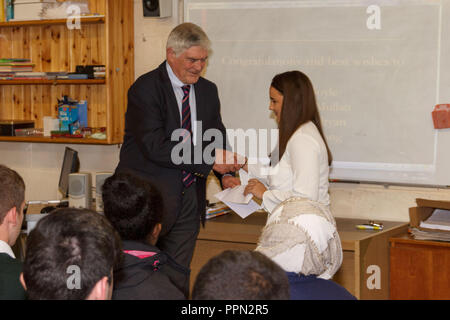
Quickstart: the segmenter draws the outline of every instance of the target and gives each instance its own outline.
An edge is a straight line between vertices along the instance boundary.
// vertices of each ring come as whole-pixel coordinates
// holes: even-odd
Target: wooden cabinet
[[[36,128],[43,128],[43,117],[48,116],[57,117],[57,99],[67,95],[75,100],[88,100],[88,127],[107,127],[107,140],[86,139],[27,137],[0,137],[0,141],[105,144],[117,144],[123,142],[124,118],[127,102],[127,91],[134,80],[134,17],[133,0],[89,0],[90,11],[99,15],[93,18],[81,18],[81,29],[68,29],[65,19],[0,23],[0,57],[5,58],[15,58],[30,59],[35,65],[33,71],[42,72],[52,72],[63,71],[74,72],[76,65],[86,65],[93,64],[106,65],[106,80],[0,80],[0,119],[27,120],[34,120]]]
[[[383,221],[385,228],[381,231],[357,230],[354,225],[368,222],[365,220],[336,218],[337,227],[341,240],[343,251],[343,262],[341,268],[332,279],[344,287],[358,299],[389,299],[389,238],[406,232],[408,223]],[[244,220],[233,213],[208,220],[205,227],[201,229],[197,242],[191,267],[191,288],[200,269],[210,258],[226,250],[254,250],[267,218],[267,212],[256,212]]]
[[[389,238],[406,232],[409,224],[404,222],[382,221],[384,228],[382,231],[370,230],[357,230],[354,225],[367,223],[367,220],[356,219],[336,218],[337,227],[341,240],[343,251],[343,262],[340,269],[335,275],[333,280],[345,287],[351,293],[360,300],[389,300]]]
[[[424,299],[443,300],[450,300],[450,243],[446,242],[416,240],[406,235],[390,239],[391,250],[390,251],[390,285],[391,299],[408,300]]]

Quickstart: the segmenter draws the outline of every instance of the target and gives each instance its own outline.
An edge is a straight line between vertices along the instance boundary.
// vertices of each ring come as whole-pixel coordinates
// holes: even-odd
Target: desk
[[[421,299],[446,300],[450,299],[450,242],[426,241],[416,240],[407,235],[390,238],[391,251],[390,249],[390,289],[391,299],[399,299],[407,300]]]
[[[337,228],[341,239],[343,250],[343,264],[333,279],[344,287],[359,299],[389,299],[389,238],[406,232],[408,223],[382,221],[385,227],[383,231],[357,230],[354,225],[368,222],[365,220],[340,218],[336,218]],[[205,227],[200,230],[191,266],[191,288],[200,269],[210,258],[226,250],[254,250],[267,218],[267,212],[256,212],[244,220],[234,213],[207,220]],[[366,284],[371,276],[379,276],[379,288],[369,289]],[[367,274],[369,266],[379,266],[379,275],[373,275],[374,270]]]

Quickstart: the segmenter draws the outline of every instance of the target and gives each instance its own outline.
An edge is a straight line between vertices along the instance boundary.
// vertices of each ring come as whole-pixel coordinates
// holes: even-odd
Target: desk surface
[[[343,261],[340,269],[333,279],[346,288],[359,299],[389,299],[389,238],[406,232],[408,223],[404,222],[378,221],[383,223],[384,229],[379,231],[375,230],[362,230],[356,229],[355,224],[368,223],[366,219],[336,218],[337,228],[341,240],[343,251]],[[201,228],[192,265],[192,282],[201,267],[213,256],[225,250],[253,250],[256,246],[259,237],[267,219],[267,212],[259,211],[242,220],[237,214],[233,213],[207,220],[205,228]],[[368,289],[367,282],[372,273],[367,271],[369,266],[379,266],[380,274],[380,289]]]
[[[198,239],[250,243],[257,243],[259,237],[262,229],[265,226],[267,218],[267,213],[259,210],[245,219],[240,218],[236,213],[232,213],[214,218],[206,221],[205,228],[201,228]],[[368,221],[363,219],[341,218],[336,218],[337,228],[342,241],[343,250],[355,250],[355,241],[360,241],[371,237],[375,234],[379,235],[390,231],[401,226],[407,225],[407,222],[379,221],[383,223],[384,229],[380,231],[374,230],[359,230],[354,227],[357,224],[367,223]]]
[[[408,234],[406,234],[399,236],[390,238],[389,240],[392,246],[395,246],[396,243],[400,244],[413,245],[417,246],[420,245],[434,247],[439,247],[450,248],[450,242],[441,241],[427,240],[418,240]]]

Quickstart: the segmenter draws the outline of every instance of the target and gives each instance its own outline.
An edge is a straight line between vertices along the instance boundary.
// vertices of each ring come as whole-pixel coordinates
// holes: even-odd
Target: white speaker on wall
[[[96,174],[96,181],[95,186],[96,186],[95,190],[96,206],[96,211],[99,212],[103,212],[104,210],[102,196],[102,188],[104,183],[107,178],[113,175],[113,172],[99,172],[97,173]]]
[[[69,199],[69,207],[78,208],[84,208],[91,209],[92,203],[92,179],[90,173],[73,173],[69,175],[69,185],[68,189]]]

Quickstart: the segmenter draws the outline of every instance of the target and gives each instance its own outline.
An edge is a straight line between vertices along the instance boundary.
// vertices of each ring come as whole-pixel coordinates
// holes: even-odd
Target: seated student
[[[254,251],[241,251],[227,250],[209,260],[201,269],[195,281],[192,293],[192,300],[289,300],[289,287],[288,280],[285,273],[279,266],[262,254]]]
[[[286,271],[289,279],[291,294],[291,300],[352,300],[356,299],[345,288],[330,280],[340,267],[342,262],[342,249],[340,239],[336,227],[335,221],[326,205],[302,198],[291,198],[281,203],[269,217],[260,237],[256,251],[263,253],[274,261]]]
[[[17,172],[2,165],[0,165],[0,262],[0,300],[23,300],[26,298],[25,293],[21,285],[19,280],[22,269],[22,263],[16,259],[11,247],[15,244],[16,240],[20,233],[24,216],[23,211],[25,203],[24,199],[25,195],[25,185],[23,180]]]
[[[123,262],[114,272],[115,285],[112,299],[129,300],[184,300],[188,295],[189,270],[175,262],[171,257],[161,251],[155,246],[161,229],[161,223],[164,212],[163,202],[159,191],[146,181],[130,173],[117,173],[105,180],[102,191],[105,215],[120,234],[125,254]]]
[[[120,237],[104,216],[86,209],[63,208],[54,211],[40,220],[28,236],[25,261],[21,280],[30,300],[107,300],[111,298],[113,283],[113,268],[120,260],[122,254],[120,241]]]

